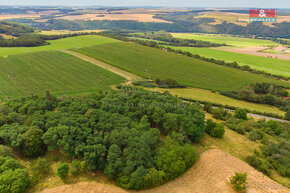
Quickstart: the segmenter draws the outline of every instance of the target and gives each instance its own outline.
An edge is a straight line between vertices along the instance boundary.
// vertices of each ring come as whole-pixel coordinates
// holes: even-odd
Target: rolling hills
[[[277,80],[264,76],[242,71],[235,69],[203,61],[199,59],[192,58],[152,48],[142,46],[132,43],[115,43],[99,45],[98,46],[73,49],[75,51],[89,56],[145,78],[150,78],[154,79],[159,78],[165,79],[168,78],[172,78],[176,80],[181,84],[194,87],[220,91],[237,90],[246,85],[257,82],[270,82],[286,86],[290,85],[289,83]]]
[[[42,51],[53,50],[57,50],[73,48],[88,46],[98,45],[101,44],[119,42],[119,40],[117,40],[110,38],[105,37],[96,35],[85,35],[83,36],[79,36],[60,39],[56,40],[52,40],[48,41],[50,45],[41,46],[37,47],[0,47],[0,56],[6,56],[20,54],[35,52]]]
[[[1,58],[0,61],[0,100],[6,100],[12,98],[33,94],[42,94],[48,91],[56,94],[79,93],[87,92],[101,88],[107,88],[111,85],[121,83],[125,79],[102,68],[73,56],[57,51],[47,51],[45,52],[39,52],[28,54],[10,56],[7,58]]]

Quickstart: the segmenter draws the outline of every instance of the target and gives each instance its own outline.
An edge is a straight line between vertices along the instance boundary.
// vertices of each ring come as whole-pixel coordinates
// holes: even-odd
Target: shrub
[[[51,172],[51,164],[46,160],[42,158],[38,158],[31,166],[32,174],[32,181],[34,182],[38,181],[41,177],[45,177],[47,175]]]
[[[210,131],[209,133],[212,137],[221,138],[222,138],[225,132],[224,126],[222,124],[218,123],[215,128]]]
[[[69,170],[69,167],[67,163],[62,163],[58,165],[57,170],[57,174],[60,178],[64,179],[68,174]]]
[[[225,132],[225,130],[223,125],[219,123],[215,123],[212,119],[208,119],[206,123],[206,131],[210,136],[218,138],[222,138]]]
[[[9,147],[2,145],[0,145],[0,156],[7,157],[7,156],[12,157],[14,156],[12,152]]]
[[[206,124],[206,132],[208,133],[213,129],[215,128],[217,124],[211,119],[207,119]]]
[[[203,110],[209,113],[212,111],[212,104],[210,103],[205,103],[203,107]]]
[[[239,108],[238,108],[235,110],[234,117],[240,119],[247,120],[247,111],[243,109]]]
[[[253,167],[259,171],[260,171],[267,175],[267,176],[271,176],[271,172],[270,167],[268,162],[260,160],[260,159],[253,155],[254,156],[248,156],[246,157],[246,161]]]
[[[269,120],[266,124],[269,129],[270,127],[270,131],[269,134],[273,132],[275,135],[279,135],[282,131],[282,129],[279,125],[277,121]]]
[[[224,109],[220,107],[218,108],[213,108],[211,112],[214,118],[217,119],[222,120],[226,120],[227,116],[228,116],[228,112]]]
[[[37,128],[38,127],[33,127],[23,134],[23,154],[27,156],[37,156],[43,154],[44,150],[44,144],[42,140],[43,132],[42,130]]]
[[[249,134],[248,138],[252,141],[260,140],[264,137],[264,133],[258,130],[253,130],[249,132]]]
[[[71,170],[71,174],[77,176],[75,175],[79,175],[81,171],[81,161],[77,160],[73,160],[72,163]]]
[[[284,119],[290,121],[290,108],[289,108],[286,113]]]
[[[245,173],[237,173],[236,171],[235,176],[234,175],[231,179],[231,183],[234,187],[235,190],[240,193],[244,193],[246,192],[247,184],[247,174]]]
[[[144,187],[147,188],[152,188],[156,186],[161,185],[165,180],[165,172],[156,170],[155,168],[151,168],[144,177]]]
[[[11,157],[1,157],[0,155],[0,192],[3,193],[19,193],[24,192],[24,191],[27,186],[29,182],[29,174],[27,169],[23,168],[21,168],[21,166],[18,161],[14,159]]]

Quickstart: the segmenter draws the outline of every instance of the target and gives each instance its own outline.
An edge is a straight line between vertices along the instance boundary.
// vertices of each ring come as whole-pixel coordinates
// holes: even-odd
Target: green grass
[[[56,95],[65,94],[81,93],[94,91],[100,88],[108,88],[113,84],[118,84],[125,79],[106,70],[88,62],[82,60],[76,57],[57,51],[47,51],[45,52],[39,52],[27,54],[10,56],[7,58],[1,58],[0,61],[0,101],[6,100],[17,97],[33,94],[43,94],[48,90]]]
[[[274,74],[279,75],[290,77],[290,64],[289,60],[283,60],[258,56],[239,53],[236,53],[228,51],[219,50],[208,48],[203,48],[185,47],[181,47],[169,46],[171,47],[178,50],[188,51],[194,54],[197,54],[204,57],[217,59],[220,60],[224,60],[228,62],[232,62],[236,61],[240,66],[245,65],[247,65],[254,69],[260,70],[263,71]]]
[[[151,78],[155,79],[158,77],[163,79],[170,78],[176,79],[181,84],[194,87],[212,90],[220,90],[224,91],[229,90],[237,90],[243,87],[243,86],[258,82],[270,82],[289,86],[290,84],[285,82],[276,80],[262,75],[259,75],[223,66],[218,65],[201,60],[156,49],[138,45],[133,43],[121,43],[105,44],[87,48],[73,49],[75,51],[84,54],[120,68],[145,78]]]
[[[55,40],[47,41],[51,44],[50,45],[35,47],[0,47],[0,56],[6,56],[20,54],[35,52],[41,51],[54,50],[68,49],[73,48],[90,46],[109,43],[118,42],[120,41],[118,40],[96,35],[85,35],[83,36],[79,36],[66,38]]]
[[[151,90],[162,92],[169,91],[172,95],[176,95],[179,97],[189,98],[201,101],[215,103],[237,107],[244,108],[254,111],[254,110],[262,112],[268,112],[281,115],[284,116],[285,114],[286,113],[276,108],[268,105],[258,104],[248,102],[235,99],[222,95],[217,92],[214,92],[207,90],[195,88],[180,88],[170,89],[152,88],[148,89]]]
[[[280,45],[280,44],[269,40],[255,39],[245,38],[222,34],[204,34],[186,33],[173,33],[172,35],[177,38],[190,39],[200,40],[207,41],[215,43],[224,43],[230,46],[238,48],[252,47],[261,46],[267,46]]]

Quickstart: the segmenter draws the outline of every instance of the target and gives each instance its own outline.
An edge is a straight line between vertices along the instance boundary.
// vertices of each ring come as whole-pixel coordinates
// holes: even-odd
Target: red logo
[[[276,9],[250,9],[250,17],[253,18],[270,18],[277,17],[277,13]]]

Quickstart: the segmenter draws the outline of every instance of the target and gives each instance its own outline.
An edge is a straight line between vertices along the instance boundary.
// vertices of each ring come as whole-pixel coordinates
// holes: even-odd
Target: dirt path
[[[234,157],[228,153],[214,149],[203,152],[196,164],[182,176],[162,186],[152,189],[138,192],[143,193],[219,193],[223,192],[228,193],[235,193],[235,192],[229,182],[229,178],[235,174],[235,172],[246,172],[248,175],[248,186],[247,193],[286,193],[290,190],[286,188],[267,177],[239,159]],[[67,185],[45,190],[41,193],[132,193],[137,191],[128,191],[115,186],[91,182],[80,183],[71,185]]]
[[[266,48],[264,47],[249,47],[245,48],[226,48],[228,49],[221,48],[212,48],[215,49],[227,51],[233,52],[246,54],[258,56],[269,57],[280,59],[286,60],[290,60],[290,56],[285,54],[275,54],[259,52],[257,52]]]
[[[127,84],[131,84],[133,80],[138,80],[142,79],[142,78],[131,73],[118,68],[111,65],[95,59],[91,57],[69,50],[62,50],[62,52],[64,52],[68,54],[72,55],[81,59],[85,61],[89,62],[107,70],[119,75],[120,76],[124,77],[127,81],[128,80]]]

